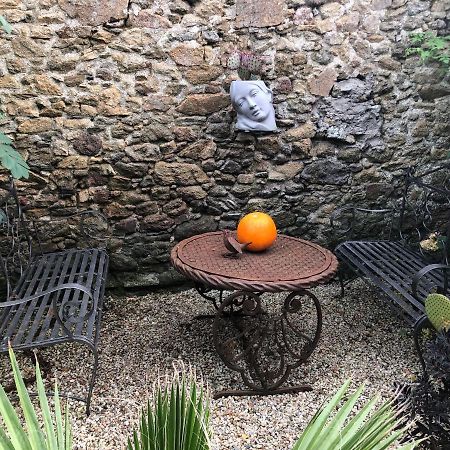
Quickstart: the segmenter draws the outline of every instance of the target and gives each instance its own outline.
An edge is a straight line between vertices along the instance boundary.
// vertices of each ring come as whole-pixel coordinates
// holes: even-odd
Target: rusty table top
[[[195,281],[210,287],[227,290],[240,290],[256,292],[271,292],[292,291],[313,287],[329,280],[335,275],[338,265],[336,257],[328,250],[318,245],[308,241],[283,235],[278,235],[276,242],[267,250],[257,253],[245,252],[238,258],[224,257],[227,251],[223,243],[222,232],[210,232],[191,237],[180,242],[172,249],[171,256],[172,265],[180,272],[189,278]]]

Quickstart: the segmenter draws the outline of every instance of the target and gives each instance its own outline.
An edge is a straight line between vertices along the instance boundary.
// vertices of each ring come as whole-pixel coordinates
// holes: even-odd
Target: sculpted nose
[[[249,108],[252,109],[256,106],[256,104],[252,99],[250,96],[247,100],[248,102]]]

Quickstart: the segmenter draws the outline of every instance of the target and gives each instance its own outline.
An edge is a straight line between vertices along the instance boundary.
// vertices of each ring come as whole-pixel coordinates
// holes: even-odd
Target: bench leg
[[[427,379],[427,373],[425,361],[423,355],[422,348],[420,342],[421,335],[423,330],[427,328],[434,329],[426,314],[418,319],[414,326],[414,341],[416,352],[419,358],[420,363],[422,367],[424,375]]]
[[[95,382],[97,370],[98,368],[98,352],[96,348],[97,347],[92,346],[91,349],[93,354],[93,358],[94,358],[92,371],[89,383],[88,392],[88,394],[86,400],[86,415],[89,416],[90,414],[90,407],[91,399]]]
[[[341,270],[339,270],[338,273],[338,277],[340,285],[340,297],[341,299],[344,298],[345,292],[344,287],[345,287],[343,274]]]

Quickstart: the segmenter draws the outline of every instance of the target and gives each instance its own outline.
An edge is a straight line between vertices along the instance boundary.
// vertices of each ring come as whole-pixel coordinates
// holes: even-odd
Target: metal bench
[[[424,313],[424,300],[430,292],[447,293],[449,288],[450,262],[450,164],[445,164],[439,167],[419,173],[411,169],[405,173],[400,198],[392,200],[392,207],[379,209],[374,209],[349,206],[336,210],[331,217],[331,225],[339,241],[348,238],[335,247],[335,253],[341,263],[339,275],[342,297],[346,283],[351,282],[350,272],[377,287],[399,314],[415,327],[415,337],[416,345],[421,355],[418,343],[421,330],[430,325]],[[368,228],[378,237],[374,239],[359,237]],[[365,215],[364,220],[360,219],[361,215]]]
[[[44,253],[40,244],[35,240],[36,226],[26,218],[13,182],[2,192],[3,197],[0,203],[0,273],[4,288],[4,300],[0,302],[0,353],[6,353],[9,345],[16,350],[25,350],[70,342],[76,342],[88,346],[92,352],[94,360],[86,397],[78,399],[86,401],[86,414],[90,413],[90,403],[98,365],[98,343],[103,299],[108,268],[108,256],[104,248],[93,248],[80,250],[72,249],[56,252]],[[88,237],[94,228],[105,228],[104,218],[95,211],[86,211],[78,214],[83,236]]]

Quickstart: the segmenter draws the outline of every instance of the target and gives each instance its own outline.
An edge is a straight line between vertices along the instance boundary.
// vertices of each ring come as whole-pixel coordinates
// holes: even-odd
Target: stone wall
[[[111,242],[113,285],[146,286],[171,283],[177,277],[168,267],[168,253],[176,241],[195,233],[235,226],[242,212],[260,208],[273,215],[281,232],[329,243],[329,215],[334,208],[350,203],[385,203],[403,168],[415,164],[432,164],[445,158],[449,141],[449,85],[441,71],[431,65],[422,66],[416,57],[404,58],[408,32],[432,29],[447,33],[450,4],[444,0],[207,0],[187,2],[180,0],[1,0],[0,11],[13,24],[14,34],[0,37],[0,97],[6,116],[0,126],[14,138],[17,148],[26,156],[35,176],[19,186],[26,195],[30,214],[50,219],[82,207],[100,208],[115,226],[116,237]],[[229,102],[228,87],[236,75],[225,68],[227,55],[235,49],[249,49],[264,55],[264,79],[273,89],[279,134],[243,134],[233,130],[234,115]],[[57,248],[72,243],[55,227],[47,229],[47,248]]]

